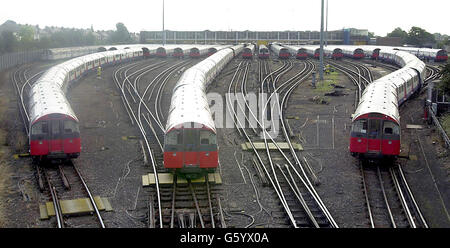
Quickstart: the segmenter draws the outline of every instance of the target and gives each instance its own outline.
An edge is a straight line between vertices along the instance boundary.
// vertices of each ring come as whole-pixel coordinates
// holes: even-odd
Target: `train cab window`
[[[65,120],[64,123],[64,133],[68,134],[69,133],[79,133],[79,131],[77,123],[73,121],[69,120]]]
[[[209,131],[202,131],[204,130],[200,131],[200,144],[203,145],[215,145],[216,143],[216,136],[213,132]]]
[[[381,128],[382,120],[380,119],[369,119],[369,125],[368,134],[368,138],[373,139],[379,138],[381,134]]]
[[[367,133],[368,123],[367,119],[361,119],[354,122],[352,128],[352,132],[361,134],[365,134]]]
[[[33,125],[31,133],[33,135],[43,135],[48,134],[48,123],[45,121],[41,121],[43,122],[38,122]]]
[[[179,145],[183,144],[182,133],[182,131],[180,130],[176,130],[172,131],[165,136],[165,144],[168,145]]]
[[[398,136],[400,134],[400,130],[398,125],[395,123],[391,121],[384,121],[383,126],[383,136],[387,138],[394,136]]]

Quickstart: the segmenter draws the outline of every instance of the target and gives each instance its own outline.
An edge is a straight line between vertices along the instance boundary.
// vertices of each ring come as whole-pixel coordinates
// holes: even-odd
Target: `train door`
[[[392,121],[387,120],[383,120],[383,126],[382,147],[382,151],[383,155],[398,155],[400,152],[400,128],[398,124]]]
[[[50,140],[49,145],[50,145],[49,149],[50,153],[55,152],[63,152],[63,142],[61,136],[61,120],[51,120],[50,123]]]
[[[381,133],[382,128],[382,124],[383,120],[381,119],[369,119],[368,131],[367,136],[368,134],[367,147],[367,152],[370,153],[377,153],[381,152],[381,145],[382,131]]]
[[[192,165],[193,166],[199,165],[198,138],[198,129],[187,128],[183,130],[183,140],[184,150],[183,165],[186,166]]]

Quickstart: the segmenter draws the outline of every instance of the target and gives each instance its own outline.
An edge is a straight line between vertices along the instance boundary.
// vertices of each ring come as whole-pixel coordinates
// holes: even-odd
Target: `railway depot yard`
[[[380,37],[387,24],[352,10],[351,22],[377,27],[376,34],[365,29],[348,28],[336,29],[335,25],[350,26],[342,19],[342,4],[332,5],[330,32],[328,26],[328,1],[321,0],[321,31],[296,31],[299,25],[307,29],[315,18],[310,10],[298,16],[297,9],[305,9],[302,2],[284,0],[276,4],[263,1],[257,4],[236,3],[231,0],[226,7],[217,7],[211,16],[203,15],[211,3],[196,3],[195,11],[184,2],[162,1],[162,31],[156,27],[155,3],[141,3],[133,12],[120,14],[129,22],[140,16],[130,29],[143,31],[133,33],[122,23],[116,23],[116,30],[103,30],[98,16],[104,18],[110,10],[124,11],[113,4],[92,2],[88,8],[71,5],[71,11],[92,18],[89,29],[19,24],[9,20],[0,26],[0,228],[31,229],[132,229],[133,235],[147,229],[156,237],[146,236],[150,242],[163,240],[168,247],[192,247],[229,245],[226,247],[270,247],[286,238],[302,241],[312,229],[324,229],[329,234],[341,228],[362,230],[379,229],[429,229],[450,228],[450,149],[449,126],[450,64],[448,60],[449,36],[427,26],[431,33],[414,25],[406,32],[402,26]],[[410,3],[399,6],[381,1],[357,9],[377,9],[397,18],[388,22],[416,23],[418,14],[428,19],[436,18],[432,27],[441,25],[440,15],[429,16],[425,5],[420,13]],[[43,13],[40,18],[54,15],[57,10],[40,9],[41,5],[48,7],[45,1],[30,8]],[[261,18],[261,6],[273,8],[270,18]],[[339,233],[337,239],[321,236],[318,242],[343,240]],[[169,29],[164,26],[166,6],[169,10]],[[13,12],[17,3],[11,1],[4,5]],[[248,19],[243,18],[232,6],[239,6]],[[121,240],[132,240],[128,235],[117,235]],[[346,3],[348,12],[357,3]],[[73,12],[59,21],[70,20]],[[309,10],[313,9],[319,3],[310,3]],[[103,13],[89,13],[102,8]],[[288,31],[253,31],[274,29]],[[200,26],[194,22],[201,16]]]
[[[314,206],[304,191],[302,194],[308,204],[312,204],[311,214],[320,227],[331,227],[333,221],[340,227],[371,227],[365,195],[376,198],[371,203],[374,221],[378,227],[391,227],[383,209],[382,199],[375,195],[380,191],[372,186],[372,192],[364,193],[362,170],[358,159],[352,157],[348,151],[348,136],[352,124],[350,116],[355,110],[355,94],[357,87],[339,67],[333,67],[333,72],[325,75],[325,80],[312,87],[312,76],[303,71],[318,65],[316,60],[282,60],[273,55],[268,59],[243,59],[239,56],[230,61],[208,87],[206,92],[222,96],[245,89],[246,94],[255,94],[260,91],[261,81],[267,80],[268,87],[277,87],[295,79],[300,82],[292,92],[283,114],[291,142],[297,145],[296,153],[305,168],[308,179],[332,217],[330,222],[319,205]],[[83,153],[74,163],[80,170],[94,195],[104,199],[111,209],[101,209],[102,222],[108,227],[146,227],[158,225],[156,204],[149,208],[155,202],[156,194],[154,186],[143,187],[143,176],[152,173],[139,131],[130,120],[131,113],[124,108],[124,99],[120,92],[121,83],[138,79],[139,90],[143,93],[146,85],[151,85],[152,98],[159,94],[159,111],[162,119],[168,114],[172,89],[185,71],[203,59],[152,58],[103,68],[101,76],[94,73],[89,73],[71,86],[67,97],[79,119]],[[227,227],[288,227],[292,225],[284,207],[270,183],[270,179],[258,163],[254,152],[245,145],[249,143],[236,128],[218,128],[218,137],[220,165],[218,172],[221,181],[210,185],[213,217],[208,216],[208,205],[203,187],[196,189],[201,212],[207,227],[213,225]],[[39,209],[50,199],[39,190],[36,171],[28,157],[19,157],[26,152],[17,100],[11,81],[21,73],[29,77],[53,65],[43,62],[14,68],[2,74],[2,92],[10,92],[2,105],[2,116],[13,117],[2,120],[2,175],[10,175],[2,180],[1,220],[5,227],[52,227],[56,224],[54,218],[43,219]],[[439,182],[448,181],[448,158],[443,144],[435,128],[422,121],[424,93],[400,108],[401,117],[406,120],[402,126],[403,150],[410,157],[397,159],[425,218],[429,227],[448,227],[445,207],[448,203],[448,188]],[[292,177],[293,171],[283,169],[287,163],[275,149],[271,154],[277,178],[280,182],[283,194],[297,225],[306,227],[311,225],[295,194],[290,192],[286,177]],[[188,203],[191,194],[183,183],[178,183],[177,204],[174,223],[179,226],[201,225],[194,203]],[[374,81],[392,72],[393,68],[374,66],[371,60],[358,62],[346,59],[339,61],[329,61],[330,65],[337,64],[369,69]],[[165,228],[170,226],[171,189],[161,185]],[[71,217],[67,214],[64,220],[66,227],[97,227],[88,216]],[[156,164],[162,164],[163,158],[158,144],[154,138],[150,143]],[[363,178],[367,181],[376,169],[376,165],[368,165]],[[401,204],[391,200],[391,208],[401,214]],[[64,199],[79,199],[79,192],[65,194]],[[408,226],[407,218],[395,217],[400,226]],[[395,187],[385,186],[388,194],[395,195]],[[252,134],[254,140],[264,145],[263,140]],[[282,145],[281,132],[275,140]],[[71,191],[58,186],[59,193]],[[263,148],[259,152],[264,160],[266,155]],[[155,222],[150,224],[149,215],[155,217]],[[199,188],[203,181],[192,186]],[[6,209],[21,209],[12,212]],[[301,183],[297,177],[296,184]]]

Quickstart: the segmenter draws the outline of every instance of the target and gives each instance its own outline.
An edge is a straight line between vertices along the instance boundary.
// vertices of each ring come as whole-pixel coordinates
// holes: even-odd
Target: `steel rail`
[[[241,62],[235,72],[231,80],[229,86],[228,93],[227,109],[232,116],[236,117],[236,121],[233,117],[233,121],[237,127],[242,129],[243,131],[242,133],[252,147],[252,150],[257,158],[258,161],[268,177],[269,180],[275,190],[276,193],[289,217],[292,223],[296,226],[295,220],[290,212],[288,207],[282,199],[280,193],[274,183],[272,178],[269,175],[269,173],[264,165],[264,163],[261,157],[257,151],[255,146],[253,142],[246,132],[245,133],[244,127],[240,121],[237,117],[237,115],[234,109],[230,104],[231,100],[230,96],[231,94],[231,89],[236,77],[238,73],[241,69],[242,62]]]
[[[102,228],[105,228],[105,226],[102,218],[98,208],[92,195],[81,173],[75,164],[72,163],[72,165],[80,179],[83,185],[83,186],[87,193],[89,197],[89,199],[95,211],[97,217],[99,221]]]
[[[363,163],[364,162],[360,161],[360,168],[362,175],[363,187],[366,203],[368,210],[369,214],[369,218],[371,225],[372,228],[375,228],[375,225],[374,220],[372,214],[372,212],[368,195],[367,185],[365,179],[364,168]]]
[[[383,180],[381,174],[381,172],[379,166],[377,166],[377,168],[378,178],[381,186],[382,192],[384,198],[385,204],[387,208],[389,216],[391,223],[394,228],[397,228],[393,215],[391,210],[390,205],[387,198],[386,192],[384,186]]]

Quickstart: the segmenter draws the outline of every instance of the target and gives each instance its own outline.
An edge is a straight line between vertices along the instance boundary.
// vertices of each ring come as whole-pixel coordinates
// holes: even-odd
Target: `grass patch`
[[[335,71],[328,74],[324,74],[324,82],[316,81],[316,88],[314,91],[314,92],[319,94],[331,92],[334,88],[335,87],[331,84],[337,85],[338,83],[339,72]]]
[[[450,133],[450,113],[448,113],[446,114],[441,117],[440,116],[440,121],[443,128],[447,134],[448,136]]]

